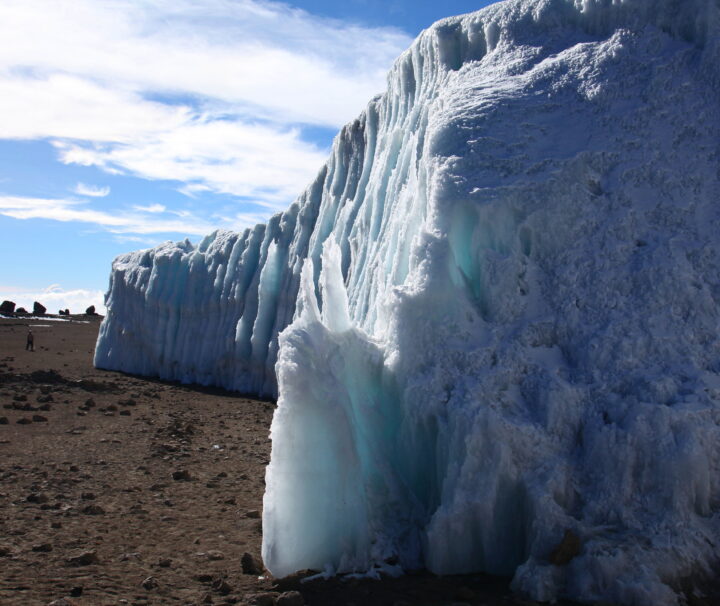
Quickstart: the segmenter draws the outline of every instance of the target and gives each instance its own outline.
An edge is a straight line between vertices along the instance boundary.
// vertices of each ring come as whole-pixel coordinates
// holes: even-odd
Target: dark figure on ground
[[[29,330],[27,336],[26,346],[26,350],[33,351],[34,351],[34,336],[31,330]]]

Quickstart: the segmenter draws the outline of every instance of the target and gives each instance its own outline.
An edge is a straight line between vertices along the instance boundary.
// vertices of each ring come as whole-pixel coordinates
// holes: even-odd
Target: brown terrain
[[[301,581],[302,575],[276,581],[261,570],[260,551],[262,536],[261,512],[265,469],[270,457],[269,427],[275,404],[216,389],[176,384],[93,368],[92,357],[101,317],[84,316],[50,317],[0,319],[0,586],[0,605],[67,605],[254,604],[272,606],[312,606],[509,605],[532,604],[509,594],[508,580],[480,575],[439,577],[420,572],[397,579],[341,579]],[[28,325],[35,334],[35,352],[24,351]]]

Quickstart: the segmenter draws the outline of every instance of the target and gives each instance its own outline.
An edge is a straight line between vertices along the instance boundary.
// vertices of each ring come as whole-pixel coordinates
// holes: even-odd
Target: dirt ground
[[[269,427],[275,405],[217,389],[182,385],[95,369],[91,361],[101,318],[74,316],[63,321],[53,317],[37,319],[0,319],[0,599],[0,605],[61,605],[262,604],[282,606],[309,606],[510,605],[535,604],[510,595],[507,579],[476,575],[438,578],[425,573],[380,581],[338,579],[301,582],[301,575],[278,581],[262,574],[259,556],[262,537],[261,513],[265,470],[270,454]],[[35,351],[24,351],[28,325],[35,335]]]

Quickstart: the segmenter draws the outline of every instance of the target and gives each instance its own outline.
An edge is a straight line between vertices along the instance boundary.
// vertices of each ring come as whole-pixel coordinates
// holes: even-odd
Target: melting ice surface
[[[441,574],[483,571],[513,575],[513,588],[543,601],[561,597],[632,604],[677,605],[680,582],[700,582],[718,561],[720,541],[720,58],[718,3],[714,0],[511,0],[463,17],[444,19],[425,32],[398,60],[388,78],[388,89],[336,137],[331,157],[306,192],[285,212],[243,234],[215,233],[196,246],[186,242],[125,255],[115,260],[95,361],[98,366],[278,396],[264,510],[264,559],[275,576],[306,568],[363,571],[395,555],[403,568],[423,566]],[[581,552],[565,566],[552,565],[548,556],[568,529],[581,538]]]

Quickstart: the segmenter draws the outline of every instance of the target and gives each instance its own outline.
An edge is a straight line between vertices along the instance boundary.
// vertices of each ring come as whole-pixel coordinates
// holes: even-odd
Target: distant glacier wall
[[[565,598],[635,605],[680,605],[680,587],[702,587],[720,558],[720,12],[716,0],[514,0],[434,24],[399,58],[388,78],[388,90],[340,133],[318,178],[286,212],[243,234],[217,233],[195,246],[183,243],[125,255],[115,260],[95,365],[278,396],[263,519],[265,563],[278,576],[300,569],[392,571],[422,566],[443,574],[480,571],[514,575],[513,588],[541,601]],[[569,558],[551,555],[566,534],[577,537]]]
[[[94,361],[98,367],[183,381],[218,385],[230,389],[270,396],[278,395],[275,371],[279,334],[294,317],[301,266],[307,257],[314,261],[319,273],[322,244],[332,235],[342,244],[344,276],[352,276],[357,294],[356,317],[371,324],[378,318],[374,304],[392,285],[403,281],[411,240],[423,220],[423,199],[413,199],[415,190],[422,191],[426,185],[417,182],[418,149],[426,126],[428,108],[414,101],[431,95],[437,75],[432,61],[413,78],[389,76],[389,93],[373,100],[357,120],[343,128],[334,141],[331,157],[307,190],[286,211],[241,234],[215,231],[196,246],[188,241],[164,244],[155,248],[121,255],[114,261],[106,301],[108,312],[100,331]],[[399,234],[384,238],[400,212],[407,222]],[[401,72],[409,67],[400,62],[393,71]]]

